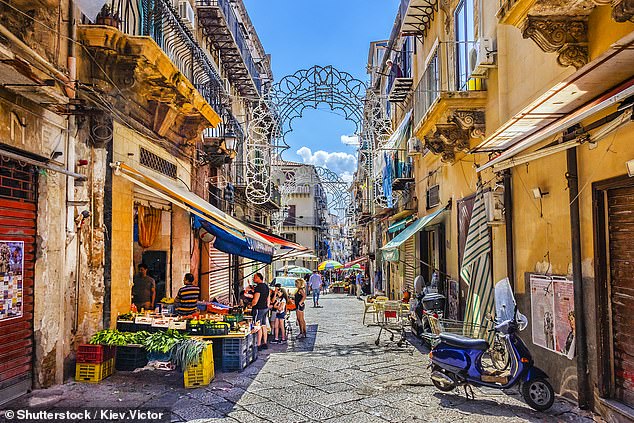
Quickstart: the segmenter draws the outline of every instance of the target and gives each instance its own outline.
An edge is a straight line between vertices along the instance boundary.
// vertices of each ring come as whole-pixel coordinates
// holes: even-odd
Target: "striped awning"
[[[492,278],[491,251],[491,238],[488,225],[483,192],[477,192],[468,231],[460,274],[462,278],[469,286],[464,322],[464,333],[469,336],[476,337],[482,337],[487,334],[481,330],[485,323],[487,313],[492,313],[494,308],[494,288]]]
[[[394,223],[388,227],[388,233],[392,233],[400,231],[405,228],[408,224],[414,220],[414,216],[410,216],[408,217],[400,220]]]

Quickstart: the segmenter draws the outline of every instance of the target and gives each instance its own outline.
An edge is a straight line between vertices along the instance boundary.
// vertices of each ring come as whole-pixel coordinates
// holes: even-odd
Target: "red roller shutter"
[[[7,401],[27,391],[31,387],[33,352],[33,309],[36,221],[36,172],[33,167],[0,157],[0,247],[4,252],[9,251],[15,254],[10,266],[12,273],[11,279],[5,269],[1,269],[3,277],[0,278],[0,307],[4,308],[4,312],[0,313],[0,403]],[[10,313],[5,305],[9,299],[16,299]],[[0,267],[6,267],[5,261],[1,260]],[[21,312],[19,307],[14,306],[22,302]],[[15,264],[20,262],[24,263],[22,267]],[[20,272],[22,281],[18,276]]]
[[[230,296],[230,258],[229,254],[220,251],[210,246],[209,257],[210,260],[209,267],[210,272],[209,277],[209,299],[217,298],[219,301],[228,303]]]

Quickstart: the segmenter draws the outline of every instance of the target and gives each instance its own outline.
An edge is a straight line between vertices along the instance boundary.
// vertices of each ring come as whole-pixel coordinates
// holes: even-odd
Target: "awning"
[[[446,206],[430,214],[418,219],[399,234],[393,239],[381,248],[384,258],[388,261],[397,261],[398,257],[394,253],[399,247],[402,244],[432,222],[443,212],[448,208]]]
[[[308,250],[308,248],[300,244],[295,243],[288,240],[279,236],[257,228],[253,228],[256,232],[256,233],[276,246],[283,248],[303,251]]]
[[[222,251],[248,258],[247,251],[238,251],[238,245],[244,247],[245,243],[249,248],[257,253],[273,255],[273,244],[268,240],[262,237],[254,230],[218,209],[190,191],[186,190],[163,178],[151,177],[121,162],[110,164],[116,175],[121,176],[137,185],[166,200],[188,211],[202,220],[210,223],[214,226],[209,228],[209,232],[219,238],[218,245],[214,244],[214,247]],[[233,237],[234,246],[224,248],[232,250],[227,252],[218,246],[230,242],[229,236]]]
[[[392,233],[400,231],[406,227],[410,222],[414,220],[414,216],[410,214],[410,216],[400,220],[394,223],[388,227],[388,233]]]
[[[86,176],[69,170],[51,163],[45,159],[36,159],[17,152],[9,151],[12,147],[0,144],[0,156],[1,156],[19,161],[33,165],[37,167],[60,173],[74,178],[78,180],[87,180]]]
[[[358,258],[354,260],[348,262],[344,264],[344,268],[349,268],[355,265],[355,264],[359,264],[360,265],[368,260],[368,258],[367,256],[363,256],[365,257]]]
[[[222,229],[208,220],[206,220],[194,215],[194,221],[193,228],[197,228],[201,227],[211,234],[215,236],[213,244],[214,248],[223,252],[254,260],[260,262],[270,264],[273,260],[274,248],[250,237],[240,238]]]
[[[538,131],[518,141],[509,148],[499,155],[485,164],[477,168],[476,171],[480,172],[503,161],[507,160],[524,151],[557,134],[562,132],[588,118],[634,95],[634,78],[611,90],[572,113],[552,123]]]
[[[411,121],[412,113],[412,109],[406,113],[399,125],[382,148],[379,149],[384,150],[395,150],[399,149],[400,145],[404,140],[406,138],[408,129]]]

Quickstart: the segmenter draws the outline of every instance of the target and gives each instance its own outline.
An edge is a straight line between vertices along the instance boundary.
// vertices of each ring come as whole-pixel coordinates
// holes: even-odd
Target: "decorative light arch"
[[[245,152],[246,166],[247,197],[251,203],[262,204],[270,200],[271,166],[273,159],[289,147],[284,138],[293,128],[293,121],[302,116],[305,108],[317,109],[320,104],[327,104],[331,110],[341,112],[346,119],[353,122],[356,127],[355,133],[360,139],[359,158],[362,162],[362,168],[371,182],[372,197],[377,204],[385,206],[387,202],[382,187],[382,167],[378,165],[376,154],[387,142],[392,132],[390,123],[381,104],[380,98],[361,81],[355,78],[349,73],[340,71],[331,66],[316,66],[306,69],[300,70],[283,78],[273,86],[265,98],[259,101],[251,112],[248,126]],[[337,211],[341,217],[351,217],[352,198],[347,185],[337,174],[327,169],[316,166],[317,171],[327,195],[329,209]],[[280,187],[284,203],[285,193],[292,192],[291,185],[297,183],[294,177],[284,183],[290,185]]]

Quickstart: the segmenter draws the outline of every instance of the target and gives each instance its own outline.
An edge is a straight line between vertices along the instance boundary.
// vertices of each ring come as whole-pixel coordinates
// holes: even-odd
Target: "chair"
[[[378,318],[378,314],[383,310],[383,306],[385,302],[389,300],[386,296],[377,296],[371,303],[364,299],[364,313],[363,322],[364,326],[367,313],[371,313],[373,317],[373,323],[377,323]]]

